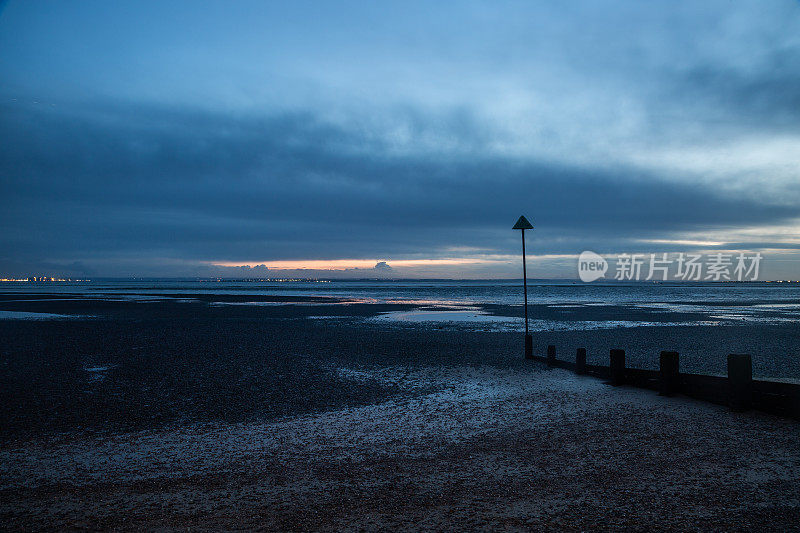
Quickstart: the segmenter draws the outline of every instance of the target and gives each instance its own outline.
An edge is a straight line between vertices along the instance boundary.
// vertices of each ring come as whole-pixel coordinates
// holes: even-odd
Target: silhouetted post
[[[577,348],[576,359],[575,372],[580,375],[585,374],[586,358],[586,348]]]
[[[610,349],[610,380],[612,385],[622,385],[625,381],[625,351],[621,349]]]
[[[662,351],[660,354],[660,394],[664,396],[671,396],[677,392],[679,387],[679,356],[678,352],[672,351]]]
[[[523,270],[524,294],[525,333],[525,359],[533,359],[532,344],[532,339],[529,333],[528,322],[527,284],[526,262],[525,247],[525,242],[524,231],[527,229],[533,229],[532,225],[524,216],[520,216],[516,223],[512,229],[520,229],[522,234],[522,248]]]
[[[728,354],[729,403],[732,410],[739,411],[744,411],[749,409],[751,405],[752,395],[752,362],[750,354]]]
[[[548,345],[547,350],[547,365],[551,367],[555,365],[556,357],[556,349],[555,345]]]

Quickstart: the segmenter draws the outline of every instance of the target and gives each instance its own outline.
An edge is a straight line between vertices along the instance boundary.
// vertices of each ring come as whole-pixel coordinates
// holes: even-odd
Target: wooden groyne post
[[[752,360],[750,354],[728,354],[728,360],[729,404],[732,410],[739,411],[743,411],[747,410],[751,407],[752,399]]]
[[[617,386],[625,383],[625,351],[621,349],[610,349],[610,378],[611,384]]]
[[[678,352],[672,351],[661,351],[660,356],[660,394],[664,396],[671,396],[678,392],[680,386],[679,365],[679,356]]]
[[[577,348],[575,362],[556,359],[556,345],[548,345],[547,355],[535,355],[532,359],[545,363],[550,367],[569,369],[581,374],[607,379],[609,384],[634,386],[654,390],[665,396],[679,394],[720,405],[728,405],[732,410],[739,411],[754,409],[800,420],[800,383],[794,382],[753,379],[752,360],[750,354],[729,354],[728,359],[728,376],[680,373],[678,351],[660,351],[659,370],[626,367],[625,351],[621,349],[610,350],[610,366],[588,364],[586,360],[586,348]]]
[[[575,370],[576,374],[581,375],[585,374],[586,370],[586,348],[578,348],[576,354],[576,359]]]
[[[555,365],[556,357],[556,347],[553,345],[548,345],[547,350],[547,364],[550,368],[551,367]]]

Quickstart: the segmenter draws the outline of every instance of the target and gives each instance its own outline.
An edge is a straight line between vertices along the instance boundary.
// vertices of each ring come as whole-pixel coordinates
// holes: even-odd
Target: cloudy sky
[[[103,276],[297,275],[427,277],[519,277],[519,233],[510,229],[518,216],[525,213],[537,228],[527,237],[532,277],[575,277],[577,254],[588,249],[601,254],[671,252],[761,251],[763,278],[800,278],[800,2],[793,0],[653,2],[381,2],[11,1],[0,6],[0,275],[53,274]]]

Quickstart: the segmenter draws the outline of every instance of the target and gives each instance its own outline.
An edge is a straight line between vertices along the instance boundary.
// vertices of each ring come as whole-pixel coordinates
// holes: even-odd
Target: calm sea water
[[[518,305],[522,303],[522,280],[479,280],[473,281],[425,280],[309,281],[229,281],[161,281],[100,281],[73,283],[2,283],[0,293],[32,294],[37,293],[59,293],[91,298],[146,298],[193,294],[257,295],[334,297],[378,303],[398,303],[407,302],[435,306],[439,305],[464,306],[487,304]],[[769,315],[784,323],[797,320],[800,325],[800,283],[777,283],[761,282],[739,283],[585,283],[568,280],[533,280],[528,283],[529,303],[551,306],[629,306],[688,312],[701,312],[711,317],[767,319]]]
[[[302,296],[324,296],[370,300],[378,302],[413,301],[429,301],[433,303],[490,304],[520,304],[522,300],[522,280],[477,280],[473,281],[429,280],[401,280],[335,281],[325,282],[303,281],[278,282],[272,281],[240,281],[232,282],[167,280],[169,281],[100,281],[73,283],[2,283],[0,292],[39,293],[75,293],[88,296],[135,294],[143,295],[204,293],[215,294]],[[740,283],[584,283],[568,280],[532,280],[528,282],[529,299],[532,303],[553,304],[576,304],[709,303],[748,305],[783,304],[790,308],[794,304],[800,305],[800,283],[774,283],[762,282]]]
[[[585,283],[571,281],[533,280],[528,285],[532,311],[529,324],[531,332],[571,334],[560,342],[579,342],[597,356],[606,354],[611,342],[624,342],[640,368],[655,364],[652,355],[667,346],[686,355],[687,368],[707,373],[724,372],[725,354],[736,352],[760,354],[755,370],[760,376],[800,378],[800,358],[798,352],[800,327],[800,284],[756,282],[746,283]],[[96,318],[88,315],[50,315],[47,304],[25,309],[26,301],[43,302],[37,293],[70,295],[67,299],[154,300],[173,297],[190,302],[192,294],[203,294],[210,306],[284,305],[279,302],[265,302],[255,296],[285,296],[294,304],[306,296],[339,298],[333,302],[305,302],[305,317],[312,320],[340,320],[369,327],[460,329],[475,331],[525,331],[520,308],[523,300],[521,280],[485,281],[385,281],[282,282],[268,281],[211,282],[207,281],[99,281],[84,283],[3,283],[0,288],[6,304],[0,306],[0,319],[54,320]],[[375,303],[413,303],[417,306],[363,313],[363,306],[355,311],[339,301]],[[678,326],[668,330],[651,326]],[[241,295],[235,300],[221,296]],[[287,312],[286,321],[297,315]],[[207,295],[221,295],[217,301]]]

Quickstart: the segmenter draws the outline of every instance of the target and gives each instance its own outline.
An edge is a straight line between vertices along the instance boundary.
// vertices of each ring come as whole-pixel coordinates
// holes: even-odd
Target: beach
[[[800,511],[798,424],[757,413],[742,414],[684,399],[666,399],[635,389],[615,389],[590,378],[578,378],[564,371],[456,367],[451,369],[387,372],[352,376],[442,390],[412,398],[262,423],[207,423],[174,429],[32,444],[2,450],[2,517],[7,529],[165,529],[366,530],[389,529],[456,530],[482,528],[520,530],[547,527],[567,530],[606,529],[660,530],[705,529],[796,530]]]
[[[0,2],[0,532],[57,531],[671,531],[800,531],[800,1],[558,2],[393,2],[135,1]]]
[[[41,292],[2,295],[1,309],[11,313],[50,313],[60,317],[0,319],[2,366],[0,466],[0,515],[4,529],[262,529],[266,530],[487,529],[741,529],[792,530],[800,520],[800,424],[760,412],[733,413],[726,407],[619,386],[523,360],[518,325],[521,308],[510,303],[487,304],[301,295],[154,293],[96,297]],[[536,353],[555,343],[564,359],[582,345],[594,359],[605,363],[610,346],[628,349],[632,366],[655,367],[660,348],[689,354],[681,363],[695,371],[724,372],[724,354],[737,348],[784,356],[754,358],[754,367],[762,374],[791,380],[796,368],[796,324],[779,320],[716,325],[685,325],[696,309],[657,313],[620,304],[581,312],[583,321],[661,322],[637,327],[579,327],[534,333]],[[534,306],[533,318],[549,322],[575,308],[561,302]],[[457,313],[451,321],[419,319],[425,313]]]

